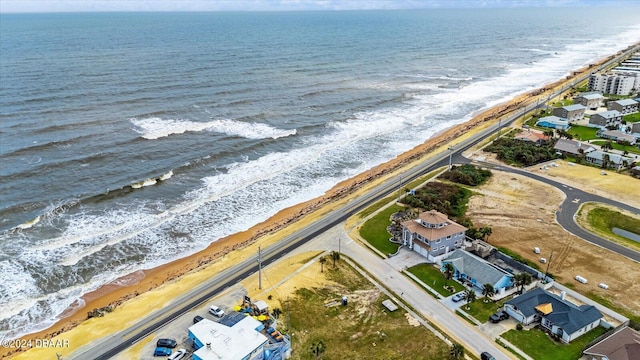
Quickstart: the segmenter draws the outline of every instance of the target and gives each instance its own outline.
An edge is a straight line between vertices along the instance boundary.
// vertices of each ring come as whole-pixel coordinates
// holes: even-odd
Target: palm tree
[[[468,304],[476,300],[476,294],[474,290],[472,289],[467,289],[464,294],[464,298],[467,304]]]
[[[488,284],[484,284],[482,291],[483,296],[484,294],[485,299],[488,299],[495,294],[495,290],[492,284],[486,283]]]
[[[274,318],[278,319],[281,314],[282,314],[282,310],[279,308],[273,308],[272,313]]]
[[[483,240],[485,240],[486,241],[488,237],[492,234],[492,230],[490,226],[485,226],[479,229],[479,230],[482,235]]]
[[[313,355],[315,355],[316,359],[320,357],[320,355],[326,351],[326,345],[321,339],[320,341],[312,343],[310,350]]]
[[[320,258],[319,261],[321,265],[321,274],[323,271],[323,267],[324,265],[327,261],[326,256],[325,258],[324,256]]]
[[[451,359],[464,359],[464,348],[461,344],[455,343],[451,347],[450,351],[450,355]]]
[[[332,258],[333,262],[333,266],[335,269],[335,265],[336,261],[340,259],[340,253],[335,251],[332,251],[330,254],[331,259]]]
[[[455,271],[455,270],[454,266],[450,263],[446,263],[445,265],[444,263],[444,270],[443,274],[445,278],[445,284],[447,284],[447,281],[451,278]]]
[[[531,284],[532,280],[532,275],[526,272],[521,272],[523,273],[519,273],[514,276],[515,284],[515,285],[520,287],[519,293],[523,292],[525,286]]]

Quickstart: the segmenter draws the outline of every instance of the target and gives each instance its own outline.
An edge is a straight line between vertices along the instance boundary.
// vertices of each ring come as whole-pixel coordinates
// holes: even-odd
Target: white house
[[[539,321],[542,328],[554,336],[560,338],[563,342],[568,343],[586,333],[599,325],[603,316],[593,305],[584,305],[578,306],[566,300],[563,295],[559,296],[551,293],[541,288],[535,288],[535,289],[514,298],[506,302],[504,306],[504,311],[519,322],[526,325]]]

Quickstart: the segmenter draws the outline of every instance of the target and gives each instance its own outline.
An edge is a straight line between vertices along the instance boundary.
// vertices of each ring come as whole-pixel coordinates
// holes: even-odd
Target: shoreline
[[[145,292],[155,289],[164,284],[175,281],[185,274],[199,271],[233,251],[246,248],[265,237],[300,224],[300,220],[313,213],[318,216],[332,204],[345,199],[372,182],[381,180],[416,163],[445,146],[454,139],[494,123],[506,115],[518,110],[524,102],[545,99],[550,93],[569,84],[576,78],[593,70],[594,66],[587,66],[577,70],[570,71],[566,77],[537,89],[518,95],[507,101],[484,110],[475,111],[470,120],[434,134],[423,143],[387,162],[372,168],[354,177],[338,183],[322,196],[282,210],[266,220],[244,231],[220,239],[212,243],[206,248],[194,254],[154,268],[139,271],[129,274],[84,295],[59,316],[59,320],[46,329],[23,336],[22,339],[49,339],[74,328],[87,319],[87,312],[97,309],[115,308]],[[594,62],[596,68],[619,54],[621,51]],[[16,353],[18,351],[6,352],[11,349],[3,349],[0,353],[2,357]]]

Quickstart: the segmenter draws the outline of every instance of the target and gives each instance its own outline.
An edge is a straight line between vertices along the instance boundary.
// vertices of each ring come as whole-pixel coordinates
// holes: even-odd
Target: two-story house
[[[409,248],[424,256],[430,261],[434,261],[434,257],[439,256],[454,250],[463,246],[467,228],[451,220],[445,215],[435,210],[420,213],[417,219],[405,221],[401,223],[403,230],[402,234],[403,244]]]
[[[575,104],[579,104],[584,106],[589,109],[594,110],[603,105],[604,97],[601,93],[597,92],[586,92],[577,96],[573,99]]]
[[[616,110],[608,110],[608,111],[592,114],[589,120],[589,127],[596,127],[605,128],[606,126],[621,122],[622,120],[622,113]]]
[[[620,99],[622,100],[610,101],[607,104],[607,110],[616,110],[624,115],[639,112],[639,103],[632,99]]]
[[[574,104],[572,105],[568,105],[553,109],[553,115],[562,118],[566,119],[570,122],[580,120],[583,118],[586,107],[580,104]]]

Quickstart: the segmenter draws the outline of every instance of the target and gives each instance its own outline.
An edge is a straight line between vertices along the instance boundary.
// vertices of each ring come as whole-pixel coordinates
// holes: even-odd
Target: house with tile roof
[[[446,259],[442,261],[443,272],[444,266],[448,263],[452,264],[454,268],[454,272],[453,277],[463,282],[472,284],[477,289],[482,291],[484,284],[491,284],[494,288],[497,295],[503,294],[509,288],[513,287],[514,282],[512,274],[501,268],[481,258],[461,249],[457,249],[450,253]]]
[[[526,325],[539,321],[542,329],[566,343],[570,342],[600,325],[600,322],[603,317],[599,310],[595,307],[591,305],[575,305],[564,298],[564,294],[560,296],[554,294],[547,291],[542,288],[535,288],[535,289],[516,297],[506,302],[504,306],[504,311],[519,322]]]
[[[539,146],[546,143],[550,140],[550,136],[534,131],[529,130],[527,131],[523,131],[515,135],[514,136],[514,140],[517,140],[532,143]]]
[[[627,326],[622,326],[614,331],[613,333],[603,339],[588,347],[583,351],[583,355],[590,360],[640,360],[640,332],[637,331]]]
[[[412,250],[424,256],[431,261],[435,261],[435,257],[439,256],[454,250],[463,246],[467,228],[451,220],[445,215],[435,210],[420,213],[417,219],[405,221],[400,224],[403,226],[402,237],[403,245]]]

